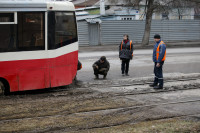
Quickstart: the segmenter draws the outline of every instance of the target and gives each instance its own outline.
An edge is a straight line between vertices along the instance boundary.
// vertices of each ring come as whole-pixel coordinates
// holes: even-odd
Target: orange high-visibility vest
[[[156,58],[158,61],[160,49],[160,45],[163,44],[165,45],[166,44],[162,41],[161,41],[158,46],[156,52]],[[165,61],[166,57],[166,51],[165,49],[165,53],[163,58],[162,61]]]
[[[130,51],[132,47],[131,48],[132,40],[130,40]],[[121,45],[121,49],[122,51],[123,42],[122,40]]]
[[[132,40],[130,40],[130,51],[132,47],[131,48]],[[123,39],[121,45],[121,51],[122,49],[123,43]],[[133,57],[133,52],[132,55]]]

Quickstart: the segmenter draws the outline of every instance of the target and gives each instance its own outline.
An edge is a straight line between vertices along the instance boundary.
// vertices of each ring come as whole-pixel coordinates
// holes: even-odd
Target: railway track
[[[133,83],[121,84],[119,85],[118,83],[117,85],[107,84],[106,83],[102,81],[102,83],[101,84],[97,83],[92,83],[85,87],[92,87],[96,86],[100,87],[98,86],[102,87],[100,86],[115,87],[130,86],[138,85],[142,85],[151,84],[153,81],[152,82],[148,81],[143,80],[145,81],[133,81]],[[192,81],[200,79],[200,77],[196,77],[198,78],[189,78],[175,79],[171,80],[171,79],[164,80],[165,83],[172,82],[187,81]]]
[[[67,86],[52,88],[47,89],[48,94],[49,93],[54,92],[62,92],[70,90],[73,90],[75,88],[90,88],[97,87],[101,88],[106,87],[127,87],[131,86],[146,85],[153,83],[149,81],[133,81],[133,83],[121,84],[115,85],[117,84],[111,84],[113,83],[108,84],[102,80],[102,82],[101,84],[97,83],[93,83],[88,85],[87,83],[80,84],[78,85],[74,85],[69,87]],[[164,81],[165,83],[176,82],[190,81],[194,81],[200,79],[200,77],[195,77],[197,78],[189,78],[173,79],[175,80],[168,79]],[[179,89],[174,89],[170,89],[165,87],[165,89],[164,90],[160,90],[156,91],[153,90],[149,92],[146,92],[147,93],[157,93],[166,92],[175,91],[179,91]],[[39,92],[43,90],[33,90],[35,91],[22,92],[21,94],[31,94],[38,91]],[[145,92],[139,92],[141,93],[126,93],[123,95],[130,95],[145,94]],[[3,96],[2,91],[0,88],[0,96]],[[196,89],[194,88],[198,89],[198,87],[194,87],[194,86],[191,88]],[[21,93],[11,93],[11,95],[13,94],[16,95],[14,94],[19,94]],[[185,89],[180,89],[181,90],[188,90],[187,88]],[[148,87],[148,89],[153,89],[149,87]],[[66,96],[64,95],[62,94],[62,96]]]
[[[179,87],[171,87],[166,88],[163,90],[155,90],[150,87],[148,87],[144,90],[139,90],[141,91],[135,90],[128,92],[110,92],[104,93],[98,92],[95,94],[94,95],[92,94],[94,90],[92,90],[92,87],[85,91],[86,90],[81,90],[83,91],[79,94],[79,91],[75,92],[75,96],[77,95],[83,95],[83,97],[77,97],[76,100],[89,100],[93,97],[94,99],[95,97],[98,99],[112,97],[119,97],[131,95],[137,95],[154,94],[165,93],[182,91],[189,90],[193,90],[200,89],[200,84],[192,86],[188,85],[183,85],[187,87]],[[74,94],[73,89],[67,89],[63,88],[61,89],[48,89],[48,93],[44,93],[42,94],[59,97],[73,96]],[[131,83],[133,84],[119,85],[113,85],[108,87],[128,87],[132,86],[134,87],[137,85],[143,85],[143,83]],[[189,78],[187,79],[179,79],[174,81],[170,80],[166,80],[165,83],[169,82],[186,81],[194,81],[198,79],[196,78]],[[25,94],[26,97],[27,93],[23,93],[23,94],[19,94],[22,96],[23,99],[23,95]],[[32,95],[32,93],[30,91],[28,94]],[[148,84],[151,82],[147,82],[144,84]],[[56,94],[54,93],[55,91],[56,93]],[[99,89],[101,89],[100,87]],[[18,96],[18,93],[17,94]],[[32,104],[32,101],[31,102]]]
[[[147,81],[141,81],[136,83],[126,84],[115,85],[109,84],[104,83],[104,81],[102,81],[102,84],[97,84],[99,83],[95,84],[85,85],[86,83],[81,84],[77,86],[74,86],[74,88],[80,87],[81,88],[90,88],[90,89],[94,87],[104,88],[107,87],[107,88],[110,87],[127,87],[131,86],[144,85],[148,85],[152,83],[153,82]],[[139,94],[154,93],[168,92],[173,91],[188,90],[191,88],[176,89],[174,89],[172,88],[174,87],[170,87],[173,89],[170,89],[169,91],[169,87],[165,87],[165,89],[163,90],[158,90],[156,91],[149,87],[147,88],[153,90],[150,92],[133,93],[124,93],[124,95],[135,95]],[[185,78],[173,80],[165,80],[165,83],[173,82],[188,81],[194,81],[200,79],[200,77],[198,78]],[[60,89],[49,89],[50,92],[62,92],[67,90],[64,88]],[[196,89],[200,88],[200,87],[196,87],[192,86],[192,89]],[[175,88],[177,88],[176,86]],[[71,88],[70,90],[72,90]]]
[[[176,85],[174,89],[172,86],[169,90],[169,88],[165,88],[164,90],[155,90],[149,87],[145,90],[139,90],[141,91],[134,90],[130,92],[115,92],[101,93],[97,93],[94,95],[92,94],[93,92],[94,91],[90,89],[93,87],[90,88],[88,92],[83,90],[81,93],[82,94],[74,94],[77,95],[85,95],[86,93],[86,96],[81,97],[77,97],[76,100],[89,100],[92,98],[100,99],[104,98],[113,97],[119,97],[135,95],[140,95],[153,94],[157,94],[166,93],[182,91],[189,90],[195,90],[200,89],[200,84],[192,86],[186,85],[185,86],[187,87],[176,87]],[[64,97],[69,96],[67,95],[73,96],[73,92],[69,92],[74,90],[73,89],[69,89],[67,90],[64,88],[61,89],[48,89],[49,92],[46,94],[44,95],[50,95],[58,97]],[[198,79],[199,78],[185,78],[183,79],[179,79],[174,81],[170,80],[166,80],[165,83],[169,82],[184,81],[194,81]],[[120,85],[113,85],[109,87],[128,87],[138,85],[143,85],[143,83],[131,83],[133,84]],[[149,84],[151,82],[146,82],[146,84]],[[59,92],[56,94],[54,94],[54,92]],[[80,91],[76,92],[74,93],[80,93],[78,92]],[[23,95],[22,93],[22,97],[23,99]],[[30,93],[31,95],[33,94],[31,93]],[[33,101],[29,102],[32,103],[32,102]],[[67,93],[62,93],[65,92]],[[26,92],[25,95],[26,97]],[[25,101],[28,102],[30,101]],[[90,95],[87,95],[88,94]]]
[[[153,82],[145,81],[140,81],[140,82],[128,84],[111,85],[106,85],[106,88],[112,87],[113,88],[122,88],[126,89],[126,87],[131,87],[136,88],[129,92],[125,92],[121,93],[123,92],[116,93],[118,92],[112,93],[114,92],[110,92],[106,93],[114,96],[118,96],[135,95],[147,94],[156,93],[161,93],[181,91],[195,89],[200,89],[200,82],[197,84],[186,84],[182,86],[172,86],[164,87],[164,89],[160,90],[155,90],[151,87],[148,86],[144,89],[146,90],[142,90],[138,91],[137,88],[137,86],[146,85],[148,85],[152,83]],[[178,83],[176,82],[192,81],[199,80],[200,78],[184,78],[180,79],[172,80],[168,79],[170,80],[165,80],[165,84],[167,83],[171,83],[173,82]],[[93,87],[93,86],[97,88],[98,86],[101,90],[101,88],[105,88],[105,85],[101,86],[103,85],[95,84],[95,85],[93,84],[91,88]]]
[[[27,121],[50,120],[55,119],[76,117],[81,116],[85,118],[90,117],[94,114],[97,114],[103,117],[108,116],[106,115],[111,115],[111,118],[114,118],[123,114],[129,114],[130,112],[136,115],[141,112],[137,119],[130,117],[131,118],[120,122],[120,121],[102,124],[93,125],[88,127],[77,127],[74,124],[74,128],[68,130],[82,131],[83,130],[101,128],[105,128],[113,126],[116,126],[128,123],[143,121],[143,117],[141,114],[149,113],[144,111],[152,109],[154,110],[158,108],[167,107],[182,106],[186,106],[190,104],[199,105],[200,101],[199,97],[194,98],[190,97],[186,97],[190,100],[181,99],[183,100],[177,101],[172,100],[169,102],[164,100],[159,102],[155,104],[150,103],[140,103],[133,105],[123,105],[111,106],[100,109],[96,108],[91,108],[85,112],[84,108],[85,106],[81,107],[84,109],[70,110],[62,110],[56,113],[50,114],[46,113],[40,114],[37,116],[28,116],[18,117],[12,118],[0,117],[0,124],[11,123],[15,123]],[[181,86],[173,86],[166,88],[163,90],[155,90],[149,87],[142,90],[135,90],[128,92],[112,92],[104,93],[97,91],[93,90],[93,87],[97,87],[99,89],[106,87],[114,88],[129,87],[135,87],[139,86],[148,85],[151,81],[139,81],[141,82],[136,82],[118,85],[114,84],[106,85],[103,86],[99,85],[92,85],[88,88],[78,89],[67,89],[63,88],[59,89],[48,90],[49,92],[43,95],[52,96],[56,94],[55,98],[71,96],[70,91],[74,91],[78,93],[73,96],[77,98],[73,100],[87,100],[92,100],[93,98],[102,99],[111,98],[118,99],[118,97],[123,99],[124,97],[126,100],[126,96],[136,95],[140,97],[140,95],[146,95],[153,94],[156,96],[162,94],[181,91],[186,91],[188,90],[193,92],[199,89],[200,84],[184,84]],[[195,115],[200,115],[200,114],[188,112],[178,114],[172,113],[172,115],[161,117],[156,118],[156,119],[151,116],[145,116],[145,121],[159,119],[157,120],[183,117]],[[182,82],[187,81],[191,81],[195,83],[198,78],[181,78],[183,79],[171,80],[166,80],[165,83]],[[63,126],[55,129],[55,131],[63,130]],[[52,131],[52,127],[46,130],[48,131]],[[27,103],[32,102],[33,104],[33,101],[26,101]],[[78,95],[80,89],[81,93]],[[84,93],[85,90],[89,91]],[[81,95],[87,95],[82,97]],[[23,94],[21,98],[23,99]],[[26,95],[24,98],[28,97]]]
[[[191,88],[182,88],[171,90],[154,90],[150,88],[149,87],[150,91],[146,92],[134,92],[120,93],[115,93],[114,96],[120,96],[135,95],[139,95],[152,94],[165,93],[170,92],[174,92],[187,90],[191,90],[200,89],[199,87],[193,88],[195,87]]]
[[[105,128],[107,128],[119,126],[125,124],[131,123],[131,122],[135,120],[133,119],[129,120],[124,122],[112,124],[102,126],[98,126],[86,128],[81,128],[75,131],[82,131],[86,130],[97,129],[102,128],[100,129]],[[174,118],[178,118],[191,117],[198,115],[200,115],[200,113],[196,113],[198,114],[193,114],[181,115],[169,117],[162,118],[156,119],[150,119],[155,121],[156,120],[165,120]],[[151,121],[149,119],[146,121]],[[139,122],[143,122],[145,121],[141,121]]]
[[[29,119],[35,119],[39,118],[37,119],[52,117],[61,117],[67,115],[79,114],[92,113],[97,113],[105,111],[113,111],[128,110],[132,110],[140,108],[141,110],[141,108],[150,107],[162,106],[167,105],[183,104],[192,103],[199,103],[200,101],[200,99],[196,99],[194,100],[189,100],[174,102],[165,102],[157,104],[143,105],[129,106],[123,107],[111,108],[103,109],[99,109],[87,111],[81,111],[70,113],[62,112],[62,114],[52,115],[47,115],[35,117],[26,117],[14,119],[6,119],[0,120],[0,123],[12,121],[26,120]]]

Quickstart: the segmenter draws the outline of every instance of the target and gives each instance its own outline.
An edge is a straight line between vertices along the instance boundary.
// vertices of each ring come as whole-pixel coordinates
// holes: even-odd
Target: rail
[[[48,2],[61,1],[73,1],[71,0],[1,0],[0,3],[2,3],[6,2],[7,3],[19,2],[23,3],[21,2]]]

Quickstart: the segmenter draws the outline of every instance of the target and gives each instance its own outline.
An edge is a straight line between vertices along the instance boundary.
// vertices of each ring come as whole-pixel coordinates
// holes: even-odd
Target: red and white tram
[[[66,85],[71,84],[76,75],[77,71],[78,55],[78,46],[77,27],[75,15],[75,10],[74,6],[71,2],[63,1],[37,2],[29,0],[25,2],[21,0],[15,0],[13,1],[5,0],[0,2],[0,80],[5,88],[4,92],[7,93],[17,91],[32,90]]]

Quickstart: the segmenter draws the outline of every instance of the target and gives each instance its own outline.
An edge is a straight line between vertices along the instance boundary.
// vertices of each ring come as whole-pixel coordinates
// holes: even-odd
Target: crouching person
[[[103,79],[106,79],[106,77],[110,67],[110,65],[105,56],[102,56],[100,59],[93,64],[93,68],[95,77],[95,79],[99,79],[99,74],[102,75],[103,75]]]

